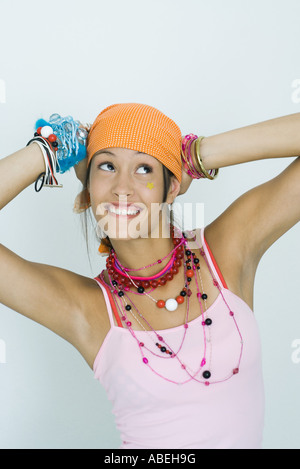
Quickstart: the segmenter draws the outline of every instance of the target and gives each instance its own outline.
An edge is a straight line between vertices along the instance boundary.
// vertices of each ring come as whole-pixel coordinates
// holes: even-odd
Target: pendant
[[[175,299],[171,298],[169,299],[165,302],[165,308],[169,311],[174,311],[176,310],[178,306],[178,302]]]

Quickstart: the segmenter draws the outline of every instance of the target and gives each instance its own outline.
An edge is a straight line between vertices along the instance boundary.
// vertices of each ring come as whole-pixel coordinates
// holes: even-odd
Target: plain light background
[[[25,146],[33,135],[35,121],[41,117],[46,119],[54,112],[92,123],[100,111],[110,104],[125,102],[138,102],[155,106],[174,120],[185,134],[211,135],[300,111],[300,4],[298,0],[150,0],[84,0],[53,0],[49,3],[35,0],[0,0],[0,159]],[[6,356],[0,366],[0,448],[118,448],[120,440],[105,392],[78,352],[65,341],[41,326],[0,305],[0,340]],[[300,448],[299,425],[300,363],[292,359],[294,341],[300,340],[299,295],[299,241],[300,229],[298,224],[272,246],[260,263],[256,278],[254,310],[261,332],[266,395],[266,416],[264,448]],[[91,233],[90,266],[79,216],[72,212],[74,198],[81,189],[73,170],[60,177],[64,189],[44,189],[37,195],[31,185],[0,213],[0,242],[27,260],[59,266],[94,278],[105,267],[105,260],[97,255],[97,245]],[[210,223],[243,193],[279,174],[294,159],[272,159],[222,169],[216,181],[194,181],[188,192],[175,202],[204,203],[206,224]]]

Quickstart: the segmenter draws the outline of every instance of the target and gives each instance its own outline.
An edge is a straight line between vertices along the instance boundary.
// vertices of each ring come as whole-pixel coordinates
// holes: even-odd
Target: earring
[[[102,257],[107,256],[109,255],[110,251],[111,248],[106,244],[105,239],[104,237],[101,241],[100,246],[99,244],[98,252]]]
[[[112,247],[110,242],[109,239],[105,233],[101,228],[98,222],[95,229],[96,234],[99,239],[101,239],[101,242],[98,249],[98,253],[102,256],[106,256],[109,255],[110,251],[110,250]]]

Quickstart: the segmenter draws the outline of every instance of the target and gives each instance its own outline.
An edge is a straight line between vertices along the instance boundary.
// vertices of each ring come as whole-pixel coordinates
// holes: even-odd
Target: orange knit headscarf
[[[117,147],[140,151],[156,158],[173,173],[181,183],[181,131],[174,121],[155,108],[150,106],[136,103],[125,103],[112,105],[106,108],[98,115],[89,132],[87,143],[87,152],[88,166],[95,153],[103,149]]]
[[[98,116],[91,127],[89,131],[87,142],[87,165],[88,167],[95,153],[103,149],[114,148],[124,148],[142,152],[154,157],[170,170],[180,182],[182,177],[181,160],[181,141],[182,137],[180,129],[171,119],[155,108],[150,106],[136,103],[125,103],[112,105],[104,109]],[[82,192],[76,198],[74,211],[78,213],[87,209],[90,203],[89,194],[85,194],[82,201]],[[106,238],[103,238],[99,248],[99,253],[106,256],[109,253],[110,247]]]

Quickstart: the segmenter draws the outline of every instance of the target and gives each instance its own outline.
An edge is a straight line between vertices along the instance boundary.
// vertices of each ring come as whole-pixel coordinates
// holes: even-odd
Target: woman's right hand
[[[75,168],[74,169],[77,177],[82,183],[85,187],[86,182],[87,168],[87,158],[85,158],[73,167]]]

